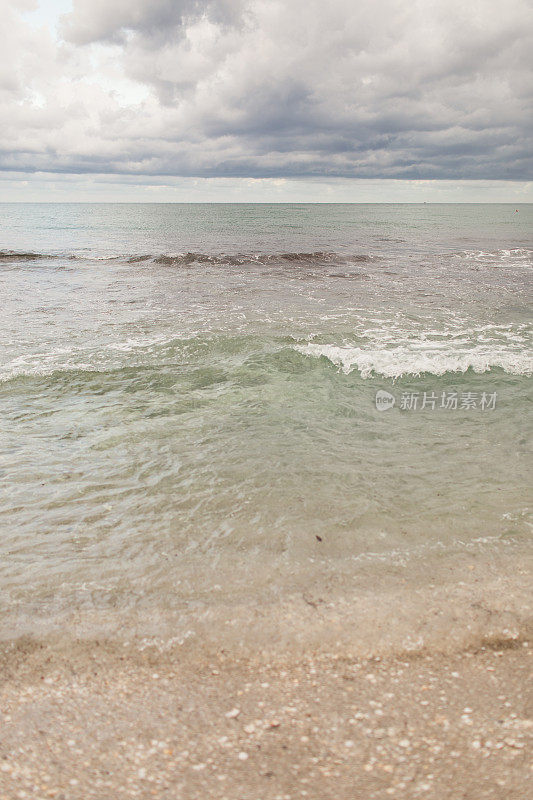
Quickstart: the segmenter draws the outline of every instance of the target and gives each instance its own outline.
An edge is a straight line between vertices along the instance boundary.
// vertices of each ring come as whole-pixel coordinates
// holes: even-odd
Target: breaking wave
[[[13,262],[30,261],[50,258],[52,257],[44,253],[26,252],[19,252],[8,250],[0,250],[0,263],[5,262],[9,263]]]
[[[310,343],[303,345],[294,345],[294,349],[308,357],[325,358],[347,375],[356,369],[364,379],[376,375],[396,379],[406,375],[416,376],[427,373],[439,376],[449,373],[464,373],[470,369],[477,373],[484,373],[498,367],[509,374],[530,376],[533,372],[533,357],[528,354],[502,348],[492,350],[480,348],[464,351],[450,352],[449,348],[421,350],[405,344],[388,349],[380,348],[372,349],[353,346],[343,346]]]
[[[296,251],[272,253],[243,252],[239,253],[207,253],[192,251],[173,253],[126,253],[102,254],[78,252],[59,252],[50,253],[27,251],[17,251],[5,249],[0,251],[0,263],[22,262],[46,259],[64,259],[78,261],[123,261],[129,264],[154,264],[172,267],[200,265],[238,266],[251,264],[266,265],[337,265],[346,265],[381,261],[383,256],[367,253],[342,253],[331,251]],[[500,266],[531,266],[533,251],[528,248],[485,250],[463,250],[450,253],[443,252],[439,257],[453,261],[461,261],[469,265]]]
[[[20,252],[8,250],[0,250],[0,262],[13,264],[47,259],[92,262],[124,262],[128,264],[141,266],[151,264],[168,267],[185,267],[197,265],[214,266],[244,266],[249,265],[278,266],[288,265],[309,267],[333,265],[346,266],[380,260],[377,256],[359,253],[351,254],[342,254],[326,251],[266,253],[223,253],[213,254],[190,251],[172,254],[126,254],[102,255],[79,253],[54,253]],[[332,277],[346,277],[339,274]]]
[[[358,254],[346,256],[331,252],[317,251],[315,252],[287,252],[275,254],[220,254],[216,255],[191,252],[173,255],[145,256],[135,256],[128,259],[130,263],[151,260],[158,264],[170,266],[176,266],[194,264],[204,264],[238,266],[252,263],[256,264],[267,265],[285,263],[292,264],[315,265],[337,263],[369,262],[374,258],[370,255]]]

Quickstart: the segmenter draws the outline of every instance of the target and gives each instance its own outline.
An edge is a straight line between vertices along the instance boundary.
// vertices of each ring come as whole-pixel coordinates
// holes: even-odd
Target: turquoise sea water
[[[486,205],[112,205],[0,204],[0,479],[0,585],[6,628],[23,619],[25,628],[75,609],[179,608],[182,603],[210,604],[258,597],[265,588],[281,595],[321,574],[347,574],[373,559],[392,566],[423,557],[430,573],[443,553],[460,554],[463,548],[527,548],[531,533],[531,297],[533,206]],[[375,400],[377,391],[387,392],[395,404],[380,411]]]

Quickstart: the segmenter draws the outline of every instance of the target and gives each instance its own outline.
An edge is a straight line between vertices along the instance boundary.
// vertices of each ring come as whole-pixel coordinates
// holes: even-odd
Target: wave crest
[[[449,373],[464,373],[470,369],[477,373],[483,373],[495,368],[499,368],[510,374],[521,375],[531,375],[533,371],[533,357],[527,354],[503,349],[486,350],[480,348],[465,352],[452,352],[442,349],[423,350],[403,345],[386,349],[382,348],[370,349],[353,346],[343,346],[310,343],[305,345],[293,345],[294,349],[306,356],[317,358],[323,357],[339,368],[346,375],[357,369],[364,379],[377,375],[394,379],[407,375],[417,376],[426,373],[440,376]]]
[[[358,254],[347,256],[332,252],[322,251],[314,252],[285,252],[274,254],[210,254],[191,252],[173,255],[143,256],[133,256],[128,259],[129,263],[136,263],[151,260],[155,263],[168,266],[186,266],[190,264],[201,264],[239,266],[249,264],[269,265],[276,264],[292,264],[315,265],[337,263],[352,263],[367,262],[373,260],[372,255]]]
[[[43,253],[27,252],[20,252],[8,250],[0,250],[0,262],[13,262],[37,260],[49,258],[51,257]]]

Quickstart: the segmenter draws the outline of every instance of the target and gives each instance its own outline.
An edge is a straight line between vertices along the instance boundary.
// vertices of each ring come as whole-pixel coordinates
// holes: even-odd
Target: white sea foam
[[[472,368],[475,372],[482,373],[494,368],[500,368],[509,373],[519,375],[531,375],[533,371],[533,357],[526,353],[504,348],[475,347],[467,350],[450,349],[450,343],[413,342],[388,348],[376,347],[339,346],[330,344],[317,344],[295,345],[294,349],[307,356],[318,358],[324,357],[347,374],[357,369],[363,378],[367,378],[375,374],[390,378],[398,378],[404,375],[418,375],[424,373],[439,375],[452,372],[463,373]]]
[[[487,264],[495,264],[499,263],[503,266],[532,266],[533,252],[530,248],[513,248],[511,249],[499,249],[494,251],[476,250],[464,250],[457,253],[453,254],[454,257],[462,260],[479,262]]]
[[[374,374],[395,379],[405,375],[463,373],[470,368],[479,374],[499,367],[509,374],[533,375],[533,358],[526,325],[489,325],[447,331],[432,330],[409,332],[399,326],[377,327],[360,331],[362,343],[356,345],[345,342],[341,345],[318,343],[301,340],[292,348],[306,356],[317,358],[324,357],[347,374],[357,369],[364,379]],[[190,333],[177,337],[164,335],[131,337],[98,345],[74,345],[20,355],[0,365],[0,383],[21,376],[44,376],[57,372],[102,370],[145,363],[146,359],[165,357],[160,348],[175,347],[179,341],[195,339],[194,334]]]
[[[55,372],[82,371],[97,371],[103,368],[111,369],[129,365],[128,361],[121,360],[120,355],[136,354],[140,356],[150,353],[151,348],[171,345],[176,342],[176,337],[161,336],[142,336],[104,343],[98,346],[90,345],[75,345],[68,347],[53,347],[48,351],[32,352],[17,356],[0,365],[0,382],[23,376],[46,376]],[[194,338],[194,334],[180,334],[180,340],[190,339]]]

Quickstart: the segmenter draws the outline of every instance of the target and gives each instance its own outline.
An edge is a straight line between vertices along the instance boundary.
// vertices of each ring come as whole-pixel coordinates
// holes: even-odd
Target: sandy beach
[[[335,593],[318,584],[257,608],[246,603],[182,610],[182,628],[191,635],[169,636],[170,629],[178,630],[178,617],[160,612],[137,616],[74,613],[48,632],[7,637],[0,644],[0,800],[109,800],[113,798],[251,800],[370,800],[374,798],[449,800],[526,800],[532,776],[531,739],[533,732],[531,574],[525,554],[491,552],[484,557],[478,552],[443,560],[440,584],[429,584],[412,564],[393,576],[384,568]]]
[[[77,800],[120,798],[216,798],[220,800],[293,800],[306,797],[320,800],[387,798],[469,799],[494,798],[525,800],[531,784],[532,674],[531,646],[524,640],[502,640],[444,655],[423,653],[371,659],[350,659],[337,652],[236,658],[223,650],[199,652],[198,647],[183,647],[163,653],[154,648],[106,642],[69,642],[27,640],[2,646],[1,660],[0,799]]]

